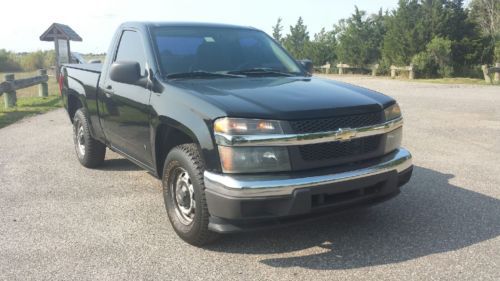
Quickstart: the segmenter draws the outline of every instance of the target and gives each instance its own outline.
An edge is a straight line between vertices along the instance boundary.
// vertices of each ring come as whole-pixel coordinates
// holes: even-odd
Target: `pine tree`
[[[283,39],[282,34],[283,28],[282,23],[282,19],[280,16],[280,19],[279,17],[275,26],[273,26],[273,33],[272,35],[273,37],[277,42],[282,43]]]
[[[391,15],[387,18],[386,23],[387,31],[384,40],[382,50],[382,55],[386,65],[394,64],[401,65],[408,65],[414,55],[424,50],[426,45],[430,40],[425,34],[425,29],[430,27],[425,26],[422,22],[422,12],[418,0],[400,0],[397,9],[393,11]]]
[[[297,59],[302,59],[306,58],[307,53],[307,49],[309,46],[310,40],[309,36],[309,32],[307,31],[307,27],[304,22],[300,16],[295,26],[290,26],[290,34],[287,35],[284,41],[284,44],[288,51]]]
[[[380,49],[384,36],[385,30],[382,11],[378,14],[367,17],[366,12],[358,9],[358,7],[355,7],[355,12],[349,19],[340,21],[336,28],[338,35],[338,47],[337,49],[339,60],[346,63],[361,67],[371,64],[378,63],[380,56]]]
[[[320,32],[314,35],[314,41],[310,42],[310,46],[307,50],[308,52],[306,57],[312,59],[313,63],[319,66],[324,65],[327,63],[333,64],[337,58],[336,51],[337,41],[336,43],[335,31],[327,31],[323,27]]]
[[[483,34],[500,40],[500,0],[472,0],[470,4],[471,12],[473,19],[478,23],[482,30]]]

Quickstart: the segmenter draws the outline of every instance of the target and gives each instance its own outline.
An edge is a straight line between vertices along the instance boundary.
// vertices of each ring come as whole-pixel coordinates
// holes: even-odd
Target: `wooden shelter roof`
[[[53,23],[40,37],[41,42],[42,41],[53,41],[57,38],[58,39],[65,39],[71,41],[82,41],[82,39],[73,29],[66,25],[58,23]]]

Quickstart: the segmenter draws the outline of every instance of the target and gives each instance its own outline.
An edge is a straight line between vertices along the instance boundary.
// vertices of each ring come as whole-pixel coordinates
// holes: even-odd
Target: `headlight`
[[[289,171],[291,168],[287,148],[283,147],[231,147],[219,146],[219,152],[222,168],[224,173],[249,173],[266,172]]]
[[[287,147],[235,147],[219,145],[218,147],[222,168],[224,173],[246,173],[269,172],[289,171],[291,168]],[[217,134],[222,134],[235,136],[240,135],[254,135],[277,134],[283,134],[283,130],[280,121],[270,120],[249,119],[235,118],[222,118],[215,121],[214,126],[214,132]]]
[[[389,107],[384,110],[385,116],[385,120],[388,121],[401,117],[401,111],[399,106],[396,102],[395,104]]]
[[[398,128],[398,129],[392,131],[386,134],[386,142],[384,152],[386,154],[391,152],[397,149],[401,146],[403,130],[402,128]]]
[[[271,120],[248,119],[236,118],[222,118],[215,121],[214,126],[214,131],[217,133],[221,133],[229,135],[245,135],[268,134],[283,134],[283,130],[279,121]]]

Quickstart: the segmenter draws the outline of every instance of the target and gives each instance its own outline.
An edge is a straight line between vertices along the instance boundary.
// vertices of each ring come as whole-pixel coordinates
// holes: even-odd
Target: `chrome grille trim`
[[[378,135],[385,134],[403,126],[403,118],[399,116],[399,118],[375,125],[356,128],[343,128],[333,131],[312,133],[292,134],[280,134],[258,135],[230,135],[219,133],[215,133],[215,140],[218,145],[227,146],[296,146],[312,144],[316,144],[330,142],[337,142],[348,141],[352,139],[361,138]]]

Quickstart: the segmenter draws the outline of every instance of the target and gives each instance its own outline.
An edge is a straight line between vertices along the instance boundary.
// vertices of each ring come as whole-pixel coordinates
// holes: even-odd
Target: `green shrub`
[[[24,71],[31,71],[39,69],[44,68],[45,64],[45,60],[44,53],[41,51],[36,51],[38,52],[33,52],[23,56],[20,59],[21,65]]]
[[[3,49],[0,49],[0,72],[11,72],[20,71],[21,67],[17,61],[16,56],[12,53]]]
[[[429,54],[425,51],[418,54],[413,57],[412,62],[413,63],[415,72],[419,79],[420,78],[431,78],[436,76],[437,74],[437,69],[438,67]]]
[[[451,51],[452,41],[444,38],[439,37],[435,37],[430,43],[426,45],[426,50],[415,55],[412,60],[416,72],[419,77],[431,78],[436,77],[451,77],[453,73],[453,69],[451,66]]]
[[[55,65],[55,51],[38,51],[29,53],[19,54],[15,54],[6,50],[0,49],[0,72],[32,71],[43,68],[47,69]]]

